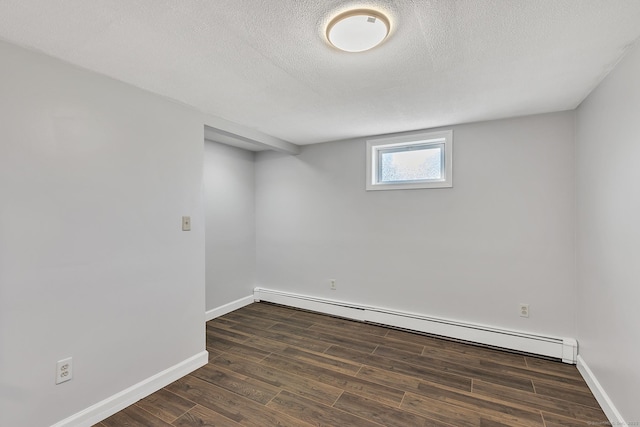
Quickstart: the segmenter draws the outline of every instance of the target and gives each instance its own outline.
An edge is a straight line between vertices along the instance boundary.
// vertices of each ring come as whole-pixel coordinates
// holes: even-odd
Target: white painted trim
[[[564,338],[563,341],[562,356],[562,360],[564,363],[575,364],[577,360],[578,349],[578,345],[577,340],[570,338]]]
[[[466,322],[447,319],[378,307],[368,306],[341,301],[284,292],[261,288],[254,288],[254,296],[256,301],[266,301],[361,321],[365,321],[422,332],[481,344],[561,359],[566,363],[576,364],[577,344],[576,339],[554,337]]]
[[[625,426],[629,425],[624,419],[613,403],[606,392],[584,360],[579,354],[577,357],[577,366],[578,370],[582,376],[607,417],[611,425],[616,426]]]
[[[366,191],[379,190],[394,190],[440,188],[448,188],[453,187],[453,130],[443,130],[445,131],[425,132],[399,135],[395,136],[370,139],[366,141]],[[391,149],[401,147],[411,147],[427,145],[443,145],[444,169],[444,179],[436,181],[423,181],[400,183],[391,183],[379,182],[378,174],[380,169],[379,160],[379,152],[386,149]]]
[[[164,387],[172,382],[205,365],[208,363],[208,351],[203,351],[167,369],[152,376],[81,411],[52,425],[52,427],[90,427],[132,404]]]
[[[213,319],[243,307],[250,304],[254,302],[254,295],[249,295],[249,296],[241,298],[231,302],[207,311],[205,318],[207,322]]]

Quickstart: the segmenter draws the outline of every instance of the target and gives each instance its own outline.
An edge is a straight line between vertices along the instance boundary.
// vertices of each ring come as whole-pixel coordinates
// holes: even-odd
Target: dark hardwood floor
[[[210,355],[207,365],[103,421],[97,427],[148,426],[396,426],[400,427],[429,426],[453,427],[544,426],[548,427],[602,425],[608,421],[575,367],[558,362],[493,350],[288,308],[266,303],[255,303],[207,323],[207,349]]]

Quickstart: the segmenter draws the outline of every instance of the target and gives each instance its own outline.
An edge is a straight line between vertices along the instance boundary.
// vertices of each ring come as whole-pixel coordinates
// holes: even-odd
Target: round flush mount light
[[[388,18],[379,12],[366,9],[359,9],[345,12],[332,19],[327,28],[326,32],[326,36],[329,42],[338,49],[349,52],[360,52],[368,50],[380,44],[389,35],[390,25]]]

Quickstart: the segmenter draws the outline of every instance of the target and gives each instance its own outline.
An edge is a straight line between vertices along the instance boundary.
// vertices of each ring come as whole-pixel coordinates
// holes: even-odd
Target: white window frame
[[[378,138],[366,141],[366,190],[392,190],[438,188],[448,188],[453,187],[452,177],[453,173],[453,130],[429,132],[383,138]],[[379,154],[383,151],[426,146],[424,145],[444,145],[443,179],[435,180],[427,180],[405,181],[393,183],[380,181],[380,173]]]

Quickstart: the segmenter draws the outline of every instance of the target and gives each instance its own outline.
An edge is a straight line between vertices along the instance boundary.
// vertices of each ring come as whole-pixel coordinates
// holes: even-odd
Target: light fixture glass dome
[[[378,45],[386,38],[389,33],[390,27],[389,20],[381,13],[371,10],[360,9],[346,12],[337,16],[329,23],[326,33],[327,38],[332,45],[341,50],[349,52],[360,52],[368,50]]]

